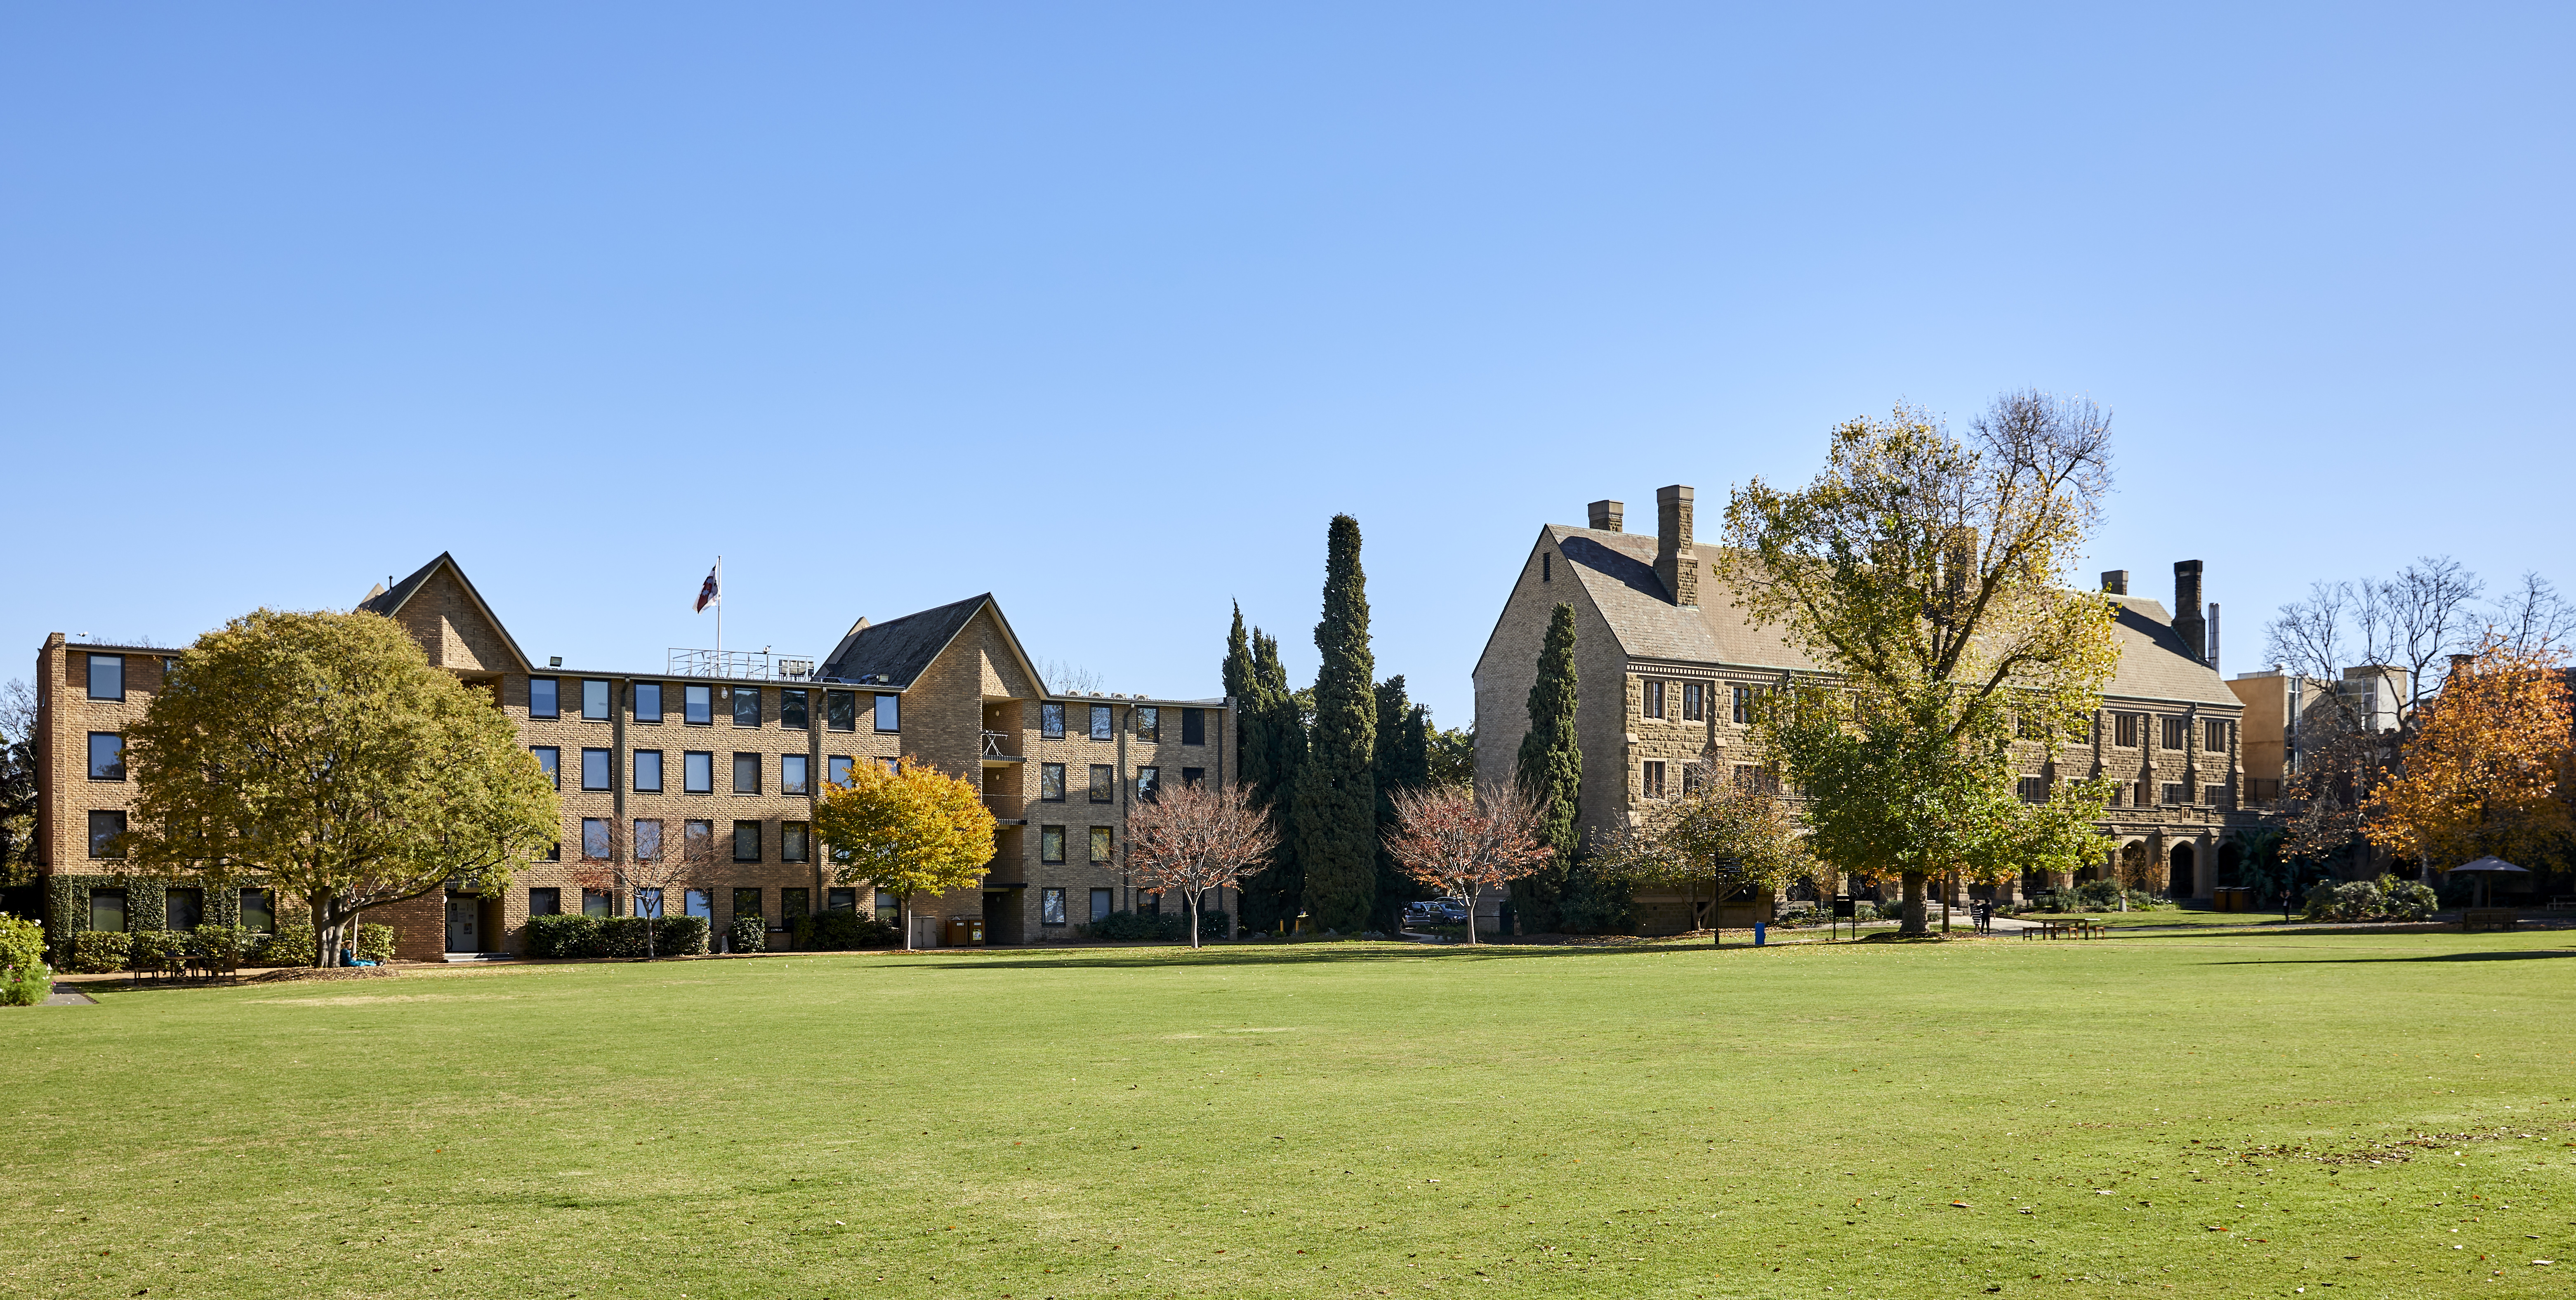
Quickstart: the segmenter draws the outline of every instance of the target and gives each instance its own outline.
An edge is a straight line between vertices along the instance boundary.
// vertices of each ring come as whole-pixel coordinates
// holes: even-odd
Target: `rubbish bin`
[[[984,942],[984,924],[981,918],[968,918],[952,917],[947,922],[942,946],[981,946]]]

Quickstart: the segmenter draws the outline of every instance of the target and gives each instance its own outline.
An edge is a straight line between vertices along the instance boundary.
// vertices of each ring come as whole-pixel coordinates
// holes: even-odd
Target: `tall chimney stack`
[[[1589,529],[1599,531],[1622,532],[1624,512],[1623,502],[1607,499],[1590,503],[1587,508]]]
[[[2211,601],[2207,607],[2207,649],[2205,661],[2213,670],[2220,670],[2220,607],[2218,602]]]
[[[2200,559],[2175,562],[2175,607],[2173,627],[2191,654],[2203,663],[2209,662],[2206,623],[2201,604],[2203,563]]]
[[[2110,595],[2128,595],[2129,572],[2125,570],[2104,571],[2101,575],[2102,589]]]
[[[1698,562],[1693,552],[1692,541],[1694,492],[1691,487],[1675,485],[1657,489],[1658,545],[1656,574],[1677,606],[1695,608],[1697,604]]]

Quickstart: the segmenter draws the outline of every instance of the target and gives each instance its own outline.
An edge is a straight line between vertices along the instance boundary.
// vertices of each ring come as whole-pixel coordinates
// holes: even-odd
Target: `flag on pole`
[[[718,602],[720,597],[720,580],[721,562],[719,561],[706,578],[696,599],[693,612],[704,612],[710,603]]]

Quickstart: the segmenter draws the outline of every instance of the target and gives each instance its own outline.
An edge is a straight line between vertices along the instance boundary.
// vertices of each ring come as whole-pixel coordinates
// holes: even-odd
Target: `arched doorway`
[[[2178,899],[2186,899],[2193,896],[2194,872],[2196,861],[2195,846],[2189,842],[2175,844],[2170,855],[2169,896]]]
[[[2148,858],[2145,843],[2133,840],[2121,848],[2120,857],[2119,884],[2124,888],[2140,888],[2146,885]]]

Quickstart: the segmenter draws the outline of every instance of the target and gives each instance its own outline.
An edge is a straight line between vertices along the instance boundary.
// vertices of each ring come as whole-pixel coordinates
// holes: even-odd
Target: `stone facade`
[[[561,859],[527,863],[500,896],[434,895],[369,912],[366,919],[395,925],[401,958],[521,951],[532,909],[632,911],[638,900],[609,890],[587,895],[578,857],[587,830],[657,822],[666,845],[677,849],[695,830],[712,837],[719,863],[660,901],[666,913],[706,915],[718,936],[757,902],[774,946],[788,943],[796,917],[834,907],[889,909],[865,881],[840,882],[811,831],[814,808],[833,772],[855,763],[917,761],[976,778],[1001,825],[984,887],[913,901],[916,944],[946,943],[952,921],[981,922],[989,943],[1039,942],[1072,938],[1101,889],[1117,911],[1155,907],[1126,870],[1126,822],[1143,780],[1232,779],[1222,755],[1235,734],[1230,701],[1051,695],[989,595],[874,627],[861,619],[836,659],[793,675],[708,676],[533,665],[448,556],[444,556],[361,605],[397,619],[439,665],[490,691],[531,749],[553,759],[564,819]],[[98,876],[112,890],[123,863],[90,855],[90,813],[131,814],[132,782],[88,773],[89,734],[120,735],[158,690],[168,649],[73,644],[54,633],[39,654],[39,871],[48,876]],[[90,658],[113,657],[123,665],[119,698],[90,698]],[[1047,762],[1081,774],[1062,804],[1040,797]],[[1046,735],[1050,704],[1081,720],[1079,734]],[[1064,827],[1065,862],[1047,862],[1042,826]],[[1088,778],[1093,765],[1107,767],[1111,798],[1089,803]],[[1108,861],[1090,861],[1094,827],[1108,831]],[[1091,739],[1092,708],[1108,710],[1107,739]]]
[[[1621,532],[1624,509],[1615,500],[1591,503],[1588,528],[1548,525],[1533,545],[1475,670],[1479,782],[1512,780],[1537,658],[1554,605],[1570,604],[1577,618],[1578,733],[1585,757],[1580,819],[1590,836],[1624,825],[1643,803],[1681,796],[1689,768],[1707,762],[1721,780],[1766,780],[1748,746],[1750,695],[1819,668],[1772,630],[1751,624],[1716,574],[1717,551],[1692,539],[1692,490],[1672,486],[1658,491],[1658,536]],[[2088,876],[2116,874],[2142,888],[2202,899],[2234,864],[2232,836],[2262,820],[2242,796],[2243,704],[2220,678],[2213,659],[2214,617],[2175,619],[2157,602],[2128,595],[2124,573],[2104,575],[2117,600],[2122,657],[2092,739],[2049,751],[2034,741],[2018,746],[2025,778],[2038,783],[2109,776],[2123,785],[2101,828],[2114,844]],[[1708,899],[1640,895],[1634,914],[1645,933],[1666,932],[1707,924]],[[1769,916],[1779,899],[1725,909],[1728,925]],[[2200,564],[2176,565],[2181,594],[2197,598]],[[2045,882],[2030,880],[2003,888],[2008,895]]]

